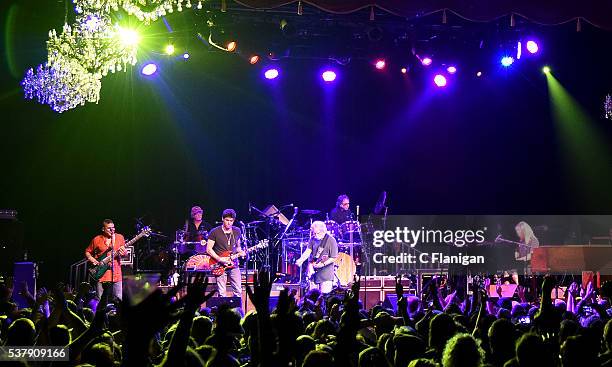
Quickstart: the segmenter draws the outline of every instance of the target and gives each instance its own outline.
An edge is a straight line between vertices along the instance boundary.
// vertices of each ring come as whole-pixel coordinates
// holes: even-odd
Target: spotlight
[[[375,64],[376,69],[381,70],[385,68],[386,64],[385,60],[383,59],[378,59]]]
[[[168,44],[167,46],[166,44],[164,51],[167,55],[171,55],[174,54],[175,50],[175,48],[173,44]]]
[[[516,59],[519,61],[522,55],[522,45],[521,41],[518,41],[517,46],[517,50]]]
[[[526,43],[526,47],[528,51],[532,54],[533,54],[537,53],[539,49],[538,45],[535,41],[531,40],[530,40]]]
[[[502,66],[507,67],[511,66],[513,64],[514,60],[512,57],[508,56],[504,56],[501,60],[501,62]]]
[[[429,57],[426,57],[422,59],[421,62],[423,66],[430,66],[432,64],[433,60]]]
[[[334,71],[330,70],[327,70],[322,73],[322,79],[326,82],[333,82],[336,78],[336,74]]]
[[[406,67],[402,67],[401,69],[401,73],[404,74],[408,73],[407,72],[407,68]]]
[[[548,66],[544,66],[542,69],[542,72],[545,74],[550,74],[551,70],[552,69]]]
[[[120,42],[125,46],[131,46],[136,45],[139,41],[139,36],[137,32],[133,30],[129,29],[127,29],[119,28],[119,34]]]
[[[450,74],[455,74],[457,72],[457,68],[454,66],[450,66],[447,68],[447,72]]]
[[[258,55],[254,55],[250,57],[249,62],[252,65],[257,64],[255,63],[259,62],[260,58]]]
[[[142,67],[141,72],[144,75],[149,76],[154,74],[157,70],[157,65],[153,63],[148,63]]]
[[[234,52],[236,50],[237,46],[237,42],[235,41],[231,41],[227,43],[226,48],[228,52]]]
[[[279,72],[277,69],[273,68],[266,70],[264,74],[265,78],[270,80],[273,79],[277,78],[279,74]]]
[[[447,84],[447,80],[443,75],[439,74],[437,74],[434,78],[434,82],[437,87],[445,87]]]
[[[190,55],[189,53],[185,52],[183,55],[183,57],[185,60],[189,59]]]
[[[482,76],[482,72],[480,71],[479,70],[476,74],[477,77],[481,77]]]

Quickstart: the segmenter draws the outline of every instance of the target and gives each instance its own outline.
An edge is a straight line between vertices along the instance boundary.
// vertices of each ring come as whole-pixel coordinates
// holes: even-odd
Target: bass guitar
[[[110,247],[109,249],[96,258],[98,265],[93,266],[88,269],[90,276],[93,280],[97,281],[103,276],[105,272],[111,268],[111,260]],[[151,228],[147,226],[142,229],[140,233],[130,240],[124,244],[121,248],[125,248],[126,246],[130,246],[136,242],[143,237],[147,237],[152,233]],[[119,249],[115,253],[115,257],[119,257]]]
[[[226,251],[219,254],[218,255],[223,258],[229,257],[231,264],[225,265],[220,263],[216,260],[211,257],[209,261],[210,261],[210,267],[211,273],[215,276],[219,276],[223,274],[226,270],[234,268],[236,266],[234,261],[240,257],[240,253],[231,254],[231,251]],[[243,251],[247,254],[268,247],[268,240],[264,240],[255,245]]]

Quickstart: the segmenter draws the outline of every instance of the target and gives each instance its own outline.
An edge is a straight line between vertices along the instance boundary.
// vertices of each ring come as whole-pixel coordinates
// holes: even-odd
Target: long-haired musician
[[[535,235],[533,230],[529,224],[523,221],[516,224],[515,229],[516,233],[519,238],[520,242],[526,246],[519,246],[515,254],[516,260],[527,261],[531,259],[531,255],[534,247],[539,247],[539,240]]]
[[[335,239],[328,234],[325,223],[320,221],[316,221],[312,223],[311,229],[313,235],[308,244],[307,248],[296,262],[296,265],[300,266],[308,259],[313,270],[308,274],[312,276],[309,280],[310,288],[317,288],[324,294],[331,292],[333,287],[334,273],[334,263],[338,254],[338,245]]]

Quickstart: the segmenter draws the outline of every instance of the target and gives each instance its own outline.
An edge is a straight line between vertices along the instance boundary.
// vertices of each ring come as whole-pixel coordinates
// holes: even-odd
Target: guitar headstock
[[[150,226],[147,226],[143,227],[140,233],[141,236],[148,237],[151,235],[152,231],[152,228],[151,230]]]
[[[267,239],[260,241],[259,242],[255,247],[259,249],[262,249],[268,247],[269,243],[269,240]]]

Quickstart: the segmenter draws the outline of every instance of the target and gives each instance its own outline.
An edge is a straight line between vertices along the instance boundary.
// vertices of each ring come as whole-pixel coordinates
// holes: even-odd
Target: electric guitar
[[[97,281],[103,276],[105,272],[111,268],[111,260],[110,248],[95,259],[99,262],[98,265],[93,266],[88,269],[90,276],[93,280]],[[148,237],[152,231],[150,227],[147,226],[142,229],[140,233],[130,240],[124,244],[121,248],[125,248],[126,246],[130,246],[136,242],[143,237]],[[119,249],[115,253],[115,257],[119,257]]]
[[[316,261],[312,261],[308,262],[307,268],[306,271],[306,279],[310,280],[314,278],[313,277],[317,269],[313,265],[320,263],[324,263],[329,257],[326,255],[324,255]]]
[[[234,261],[240,257],[240,253],[231,254],[231,251],[226,251],[219,254],[218,255],[223,258],[229,258],[232,263],[229,265],[224,265],[218,262],[216,259],[210,258],[210,265],[211,273],[215,276],[219,276],[223,274],[226,270],[231,269],[235,267]],[[268,240],[264,240],[255,245],[249,248],[244,251],[246,254],[268,247]]]

